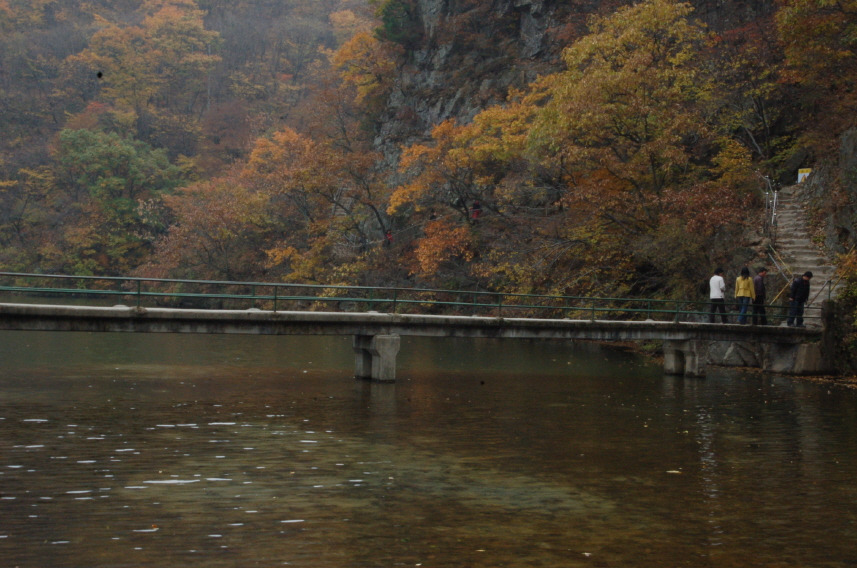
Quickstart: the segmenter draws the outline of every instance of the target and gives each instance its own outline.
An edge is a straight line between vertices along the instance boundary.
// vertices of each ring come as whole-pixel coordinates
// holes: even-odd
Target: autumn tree
[[[690,20],[691,6],[666,0],[652,0],[621,10],[609,17],[593,19],[591,33],[568,48],[562,55],[568,70],[542,79],[533,91],[533,96],[543,96],[546,101],[537,114],[529,139],[529,149],[535,161],[560,173],[568,188],[564,200],[570,209],[590,211],[592,221],[609,225],[617,243],[630,243],[632,251],[649,242],[650,236],[665,224],[686,218],[695,195],[717,194],[729,196],[748,188],[751,173],[749,157],[713,120],[717,87],[701,57],[708,38],[704,30]],[[661,250],[643,256],[663,273],[680,269],[679,265],[661,262]],[[723,199],[722,206],[732,214],[711,213],[718,218],[734,221],[739,218],[732,199]]]
[[[384,198],[383,194],[373,195],[374,182],[371,177],[371,164],[366,163],[363,156],[309,138],[289,128],[257,142],[244,171],[244,176],[255,190],[269,197],[273,222],[282,228],[282,238],[271,246],[269,252],[271,263],[292,276],[312,281],[324,281],[333,277],[331,261],[344,265],[360,261],[362,255],[380,243],[387,226],[380,206],[375,199]]]
[[[419,145],[405,150],[401,164],[412,176],[392,194],[391,212],[410,206],[422,210],[443,205],[461,208],[461,219],[468,217],[466,207],[477,198],[488,204],[494,214],[480,220],[478,232],[489,235],[474,272],[502,287],[526,291],[552,286],[555,291],[606,292],[625,281],[631,289],[649,286],[648,270],[665,275],[686,266],[688,255],[704,263],[703,241],[722,223],[737,222],[751,170],[748,153],[713,122],[717,102],[714,78],[706,72],[706,62],[700,58],[709,36],[689,19],[690,6],[665,0],[651,0],[593,20],[590,33],[563,51],[566,70],[541,78],[524,93],[514,94],[504,108],[489,109],[476,116],[471,125],[443,124],[433,131],[433,145]],[[679,258],[671,252],[683,246],[688,253]],[[688,231],[699,237],[695,240],[682,236]]]
[[[614,223],[631,232],[656,219],[657,203],[652,198],[687,175],[699,146],[690,146],[693,142],[711,138],[701,106],[710,95],[712,86],[694,62],[704,41],[703,31],[688,21],[689,5],[655,0],[621,11],[612,17],[594,19],[592,33],[568,48],[563,55],[568,70],[543,79],[536,87],[547,101],[537,116],[530,134],[530,147],[536,159],[569,172],[566,178],[576,194],[586,198],[597,197],[602,203],[609,199]]]
[[[381,40],[401,45],[408,50],[418,45],[423,35],[423,31],[420,26],[419,13],[419,3],[415,0],[370,0],[370,4],[376,8],[376,16],[382,24],[376,31],[376,36]]]
[[[222,42],[221,61],[211,75],[211,87],[214,99],[220,102],[237,100],[247,107],[254,120],[257,136],[282,126],[299,127],[306,106],[301,104],[314,93],[320,72],[329,66],[326,55],[352,36],[347,14],[351,15],[351,25],[363,17],[367,9],[364,1],[358,0],[283,0],[262,2],[254,0],[200,0],[200,7],[208,11],[205,20],[207,27],[219,33]],[[333,11],[341,15],[335,22],[330,15]]]
[[[66,217],[63,222],[64,251],[68,264],[56,259],[57,267],[76,273],[97,274],[127,274],[147,257],[155,240],[166,228],[167,219],[159,211],[159,199],[177,187],[182,180],[181,171],[169,162],[165,151],[153,149],[146,143],[121,137],[115,133],[102,133],[85,130],[61,131],[56,152],[58,185],[66,196]]]
[[[15,179],[0,181],[0,265],[9,270],[31,271],[41,265],[41,255],[50,255],[55,242],[53,230],[57,220],[57,212],[69,204],[53,192],[55,181],[55,173],[48,167],[19,170]]]
[[[355,103],[364,108],[368,114],[375,114],[379,111],[394,87],[398,65],[398,59],[401,50],[393,44],[379,40],[368,33],[363,32],[357,34],[344,44],[334,55],[332,59],[334,65],[339,71],[345,83],[353,86],[356,90]]]
[[[309,188],[308,194],[327,204],[327,211],[320,209],[313,222],[321,222],[317,236],[306,241],[295,249],[300,255],[290,252],[288,259],[276,251],[289,251],[294,239],[284,242],[272,251],[272,258],[279,258],[282,266],[290,266],[294,277],[304,273],[314,280],[325,279],[341,283],[388,284],[397,272],[398,263],[390,263],[392,251],[381,245],[388,242],[388,232],[399,238],[400,227],[395,226],[386,211],[389,189],[383,156],[374,145],[378,114],[393,84],[398,48],[363,34],[358,34],[330,55],[334,66],[319,75],[318,87],[303,109],[302,133],[285,130],[271,137],[272,145],[260,140],[249,165],[255,176],[264,169],[254,166],[267,162],[275,167],[288,163],[288,176],[270,177],[264,183],[269,187],[288,188],[289,195],[299,188]],[[312,187],[305,186],[304,179],[316,180]],[[271,155],[261,160],[256,157]]]
[[[63,59],[85,47],[90,29],[78,20],[76,7],[56,0],[40,0],[31,2],[5,2],[0,9],[0,115],[0,129],[4,133],[0,140],[0,170],[8,168],[5,174],[14,177],[17,168],[34,168],[44,164],[47,159],[46,140],[60,128],[67,110],[81,104],[72,93],[56,87]]]
[[[555,184],[544,177],[536,166],[525,157],[526,139],[537,107],[523,102],[514,94],[505,106],[492,107],[480,113],[468,125],[446,120],[432,130],[432,144],[418,144],[405,149],[400,160],[400,169],[406,181],[397,187],[391,197],[388,212],[396,216],[406,215],[411,223],[423,227],[424,232],[414,243],[414,273],[438,285],[442,282],[464,285],[484,278],[492,270],[470,269],[460,261],[480,258],[496,272],[513,261],[517,253],[530,259],[546,234],[550,240],[555,236],[556,212]],[[514,282],[498,278],[492,283],[502,288],[528,292],[535,290],[551,274],[544,270],[534,273],[534,278],[521,281],[524,270],[515,270]]]
[[[100,87],[97,98],[118,108],[133,111],[136,116],[136,136],[153,144],[169,148],[175,154],[193,155],[198,136],[197,116],[211,103],[207,91],[208,75],[220,57],[215,54],[219,35],[204,28],[203,15],[193,0],[148,0],[143,7],[147,12],[140,25],[132,26],[121,25],[100,19],[101,29],[92,36],[87,49],[65,60],[66,75],[70,80],[80,76],[97,78]]]
[[[174,220],[165,236],[159,240],[149,261],[137,270],[138,274],[148,277],[162,277],[243,281],[257,279],[265,265],[264,253],[268,223],[266,219],[267,197],[244,186],[236,173],[230,173],[222,177],[192,184],[164,197],[164,202]]]
[[[334,35],[337,41],[339,47],[358,33],[371,31],[373,27],[374,21],[366,15],[353,10],[343,9],[331,13],[329,19],[332,26]]]
[[[784,79],[799,88],[800,110],[807,135],[805,139],[819,149],[829,148],[839,133],[855,124],[854,117],[857,110],[857,2],[850,0],[835,2],[823,0],[788,0],[783,2],[775,17],[786,58],[786,67],[783,74]]]
[[[778,48],[775,30],[770,17],[755,20],[741,27],[715,34],[704,55],[710,60],[719,87],[716,91],[718,110],[714,120],[737,139],[750,151],[757,162],[773,169],[778,153],[782,150],[784,126],[792,112],[787,93],[779,82],[783,56]]]

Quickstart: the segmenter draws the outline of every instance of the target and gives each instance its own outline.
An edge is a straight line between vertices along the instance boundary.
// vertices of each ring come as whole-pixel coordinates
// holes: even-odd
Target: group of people
[[[749,308],[752,304],[752,325],[768,325],[766,310],[766,288],[765,277],[768,271],[765,267],[759,268],[755,277],[750,278],[750,272],[747,267],[743,267],[735,283],[735,298],[738,309],[738,324],[747,324]],[[787,321],[788,326],[804,327],[803,320],[804,307],[809,298],[810,281],[813,276],[812,272],[808,271],[797,277],[791,282],[789,298],[790,303]],[[726,285],[723,276],[724,270],[718,267],[709,281],[710,293],[710,304],[709,323],[715,323],[716,313],[720,312],[722,323],[728,323],[726,304]]]

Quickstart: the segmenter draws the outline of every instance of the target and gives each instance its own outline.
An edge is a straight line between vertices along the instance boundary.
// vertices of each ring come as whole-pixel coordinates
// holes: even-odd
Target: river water
[[[601,346],[542,342],[403,338],[396,385],[354,381],[350,338],[1,332],[0,337],[0,559],[3,567],[206,567],[295,566],[314,567],[641,567],[856,566],[857,558],[857,392],[778,376],[712,370],[704,380],[664,376],[660,367],[633,354]]]

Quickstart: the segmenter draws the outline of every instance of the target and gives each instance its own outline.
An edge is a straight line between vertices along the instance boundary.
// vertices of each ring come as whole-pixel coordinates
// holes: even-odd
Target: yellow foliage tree
[[[563,56],[567,70],[545,78],[535,86],[534,95],[542,94],[548,101],[539,111],[530,134],[530,148],[535,159],[551,167],[561,164],[576,203],[592,201],[620,227],[630,232],[653,228],[657,222],[659,205],[657,198],[665,188],[685,184],[701,173],[695,166],[706,143],[715,138],[705,112],[714,87],[697,62],[706,38],[704,30],[689,21],[690,5],[666,0],[650,0],[619,11],[609,17],[594,19],[591,33],[565,50]]]
[[[401,48],[388,42],[381,41],[367,32],[361,32],[356,34],[334,53],[332,60],[335,67],[339,70],[344,81],[356,88],[357,102],[371,111],[376,110],[393,88]]]
[[[91,38],[88,48],[75,55],[68,57],[64,63],[67,75],[71,78],[85,71],[88,76],[98,78],[101,87],[100,99],[121,109],[135,112],[138,118],[145,114],[160,114],[178,115],[200,110],[195,105],[206,102],[205,94],[207,74],[220,58],[214,53],[219,37],[218,33],[204,29],[203,11],[198,9],[195,0],[160,0],[149,2],[144,6],[149,12],[140,25],[132,26],[118,25],[96,16],[96,24],[101,27]]]
[[[256,143],[243,173],[244,180],[255,190],[269,197],[272,221],[283,229],[283,237],[266,249],[271,266],[283,269],[291,278],[319,282],[331,282],[331,278],[339,278],[333,260],[344,266],[363,262],[363,256],[378,248],[389,226],[380,207],[386,197],[373,173],[373,156],[350,151],[334,144],[316,141],[291,129],[284,129]],[[350,274],[354,272],[346,268],[344,272]]]

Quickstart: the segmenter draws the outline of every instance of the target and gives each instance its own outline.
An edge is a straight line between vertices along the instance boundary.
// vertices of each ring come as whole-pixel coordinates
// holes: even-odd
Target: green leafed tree
[[[419,3],[415,0],[369,0],[376,9],[376,15],[381,22],[381,26],[376,30],[376,34],[380,39],[403,45],[407,48],[416,47],[423,36],[419,18]]]
[[[181,170],[169,162],[165,150],[151,148],[148,144],[111,133],[104,133],[85,130],[67,130],[60,133],[56,151],[58,187],[66,193],[69,208],[63,227],[62,257],[53,260],[57,269],[72,269],[79,273],[126,273],[142,261],[151,250],[154,239],[164,231],[167,220],[160,212],[160,197],[178,186],[182,180]],[[64,265],[63,257],[75,265],[70,267]]]

